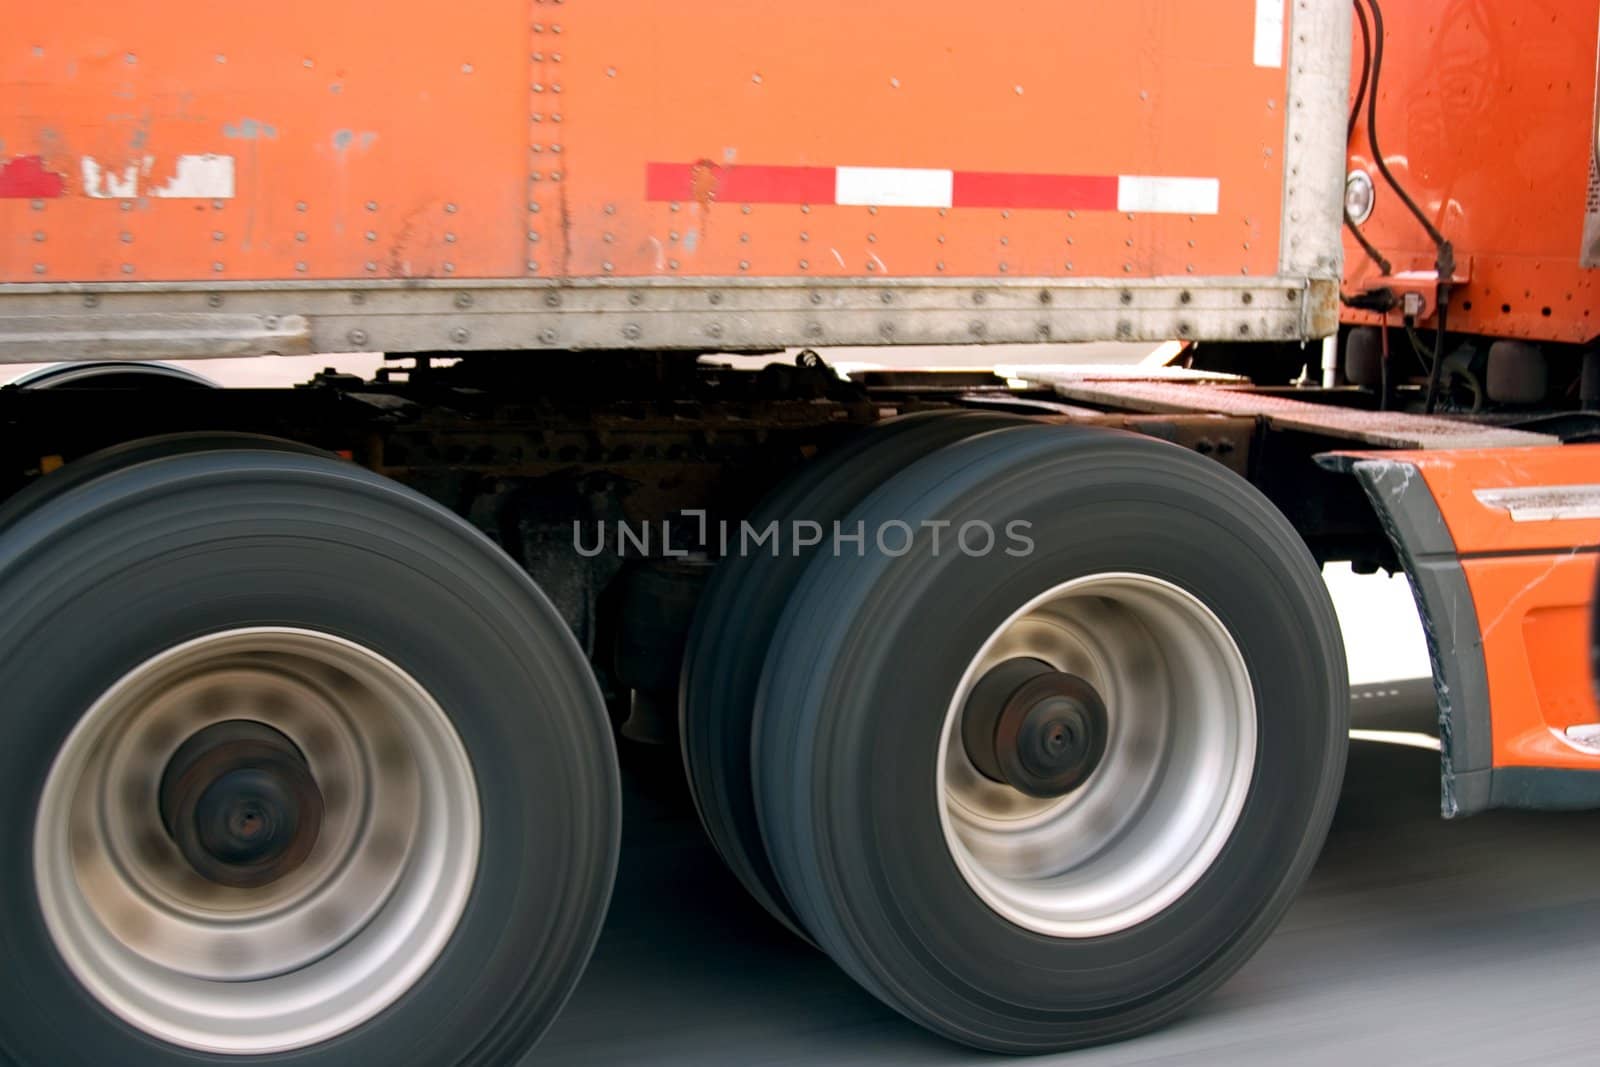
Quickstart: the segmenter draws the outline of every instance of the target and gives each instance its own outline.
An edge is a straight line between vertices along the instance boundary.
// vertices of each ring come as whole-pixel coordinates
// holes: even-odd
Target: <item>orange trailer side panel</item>
[[[1246,0],[1218,4],[1147,0],[1113,5],[1026,0],[989,8],[948,0],[670,5],[643,0],[488,0],[449,8],[403,0],[378,7],[349,0],[230,6],[225,17],[203,0],[64,1],[7,11],[0,75],[0,283],[723,276],[1042,277],[1272,276],[1279,269],[1287,81],[1285,9]]]

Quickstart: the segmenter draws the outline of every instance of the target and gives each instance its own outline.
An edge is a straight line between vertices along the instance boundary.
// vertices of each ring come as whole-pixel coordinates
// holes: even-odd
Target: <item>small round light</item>
[[[1352,170],[1347,177],[1344,196],[1344,209],[1348,218],[1357,225],[1364,223],[1371,215],[1375,201],[1375,188],[1369,175],[1363,170]]]

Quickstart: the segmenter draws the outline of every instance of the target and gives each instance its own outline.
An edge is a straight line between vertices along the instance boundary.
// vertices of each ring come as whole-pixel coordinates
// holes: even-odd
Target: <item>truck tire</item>
[[[872,529],[903,523],[915,534],[909,549],[814,559],[781,618],[759,689],[753,750],[759,821],[780,884],[805,929],[847,972],[889,1005],[935,1032],[984,1050],[1034,1054],[1124,1038],[1162,1023],[1233,973],[1272,930],[1315,860],[1334,808],[1345,758],[1348,698],[1340,633],[1316,564],[1288,522],[1257,490],[1219,465],[1168,443],[1106,430],[1029,427],[996,431],[949,446],[898,474],[849,516]],[[937,551],[925,523],[948,523]]]
[[[347,462],[289,452],[236,448],[178,454],[113,470],[41,502],[0,531],[0,677],[9,734],[0,761],[0,1059],[25,1065],[114,1064],[125,1067],[237,1063],[450,1065],[514,1063],[552,1020],[578,980],[599,931],[615,870],[621,802],[610,732],[596,682],[561,619],[522,572],[464,522],[420,496]]]
[[[286,439],[247,433],[198,431],[153,436],[116,444],[73,460],[55,471],[42,475],[0,503],[0,531],[45,502],[92,480],[127,467],[176,455],[226,449],[247,449],[277,451],[334,458],[332,454],[312,446]]]
[[[680,682],[680,738],[686,774],[705,832],[731,871],[767,912],[792,931],[804,936],[783,896],[766,855],[756,814],[751,774],[751,732],[756,692],[770,640],[789,596],[816,550],[792,545],[787,524],[798,519],[815,522],[831,536],[833,521],[844,517],[861,499],[911,462],[965,437],[1023,420],[994,412],[940,412],[904,416],[876,425],[844,445],[808,464],[759,505],[746,522],[757,531],[777,522],[784,533],[776,557],[766,548],[731,553],[713,572],[694,616]]]

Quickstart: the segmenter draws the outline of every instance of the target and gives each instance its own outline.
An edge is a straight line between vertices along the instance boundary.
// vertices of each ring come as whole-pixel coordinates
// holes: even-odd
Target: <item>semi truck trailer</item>
[[[0,30],[0,361],[58,364],[0,392],[0,1058],[19,1064],[514,1064],[529,1052],[576,985],[601,927],[619,854],[618,743],[674,743],[708,837],[753,898],[875,996],[929,1030],[980,1049],[1036,1054],[1120,1039],[1162,1025],[1227,979],[1271,933],[1315,860],[1339,793],[1352,714],[1345,654],[1321,566],[1406,574],[1428,639],[1443,814],[1600,807],[1600,718],[1590,660],[1600,506],[1600,319],[1595,6],[1583,0],[1332,0],[703,3],[489,0],[471,4],[12,3]],[[215,389],[186,359],[382,352],[375,377],[325,372],[293,389]],[[839,347],[1041,345],[964,370],[835,370]],[[1049,344],[1121,340],[1162,346],[1133,368],[1054,366]]]

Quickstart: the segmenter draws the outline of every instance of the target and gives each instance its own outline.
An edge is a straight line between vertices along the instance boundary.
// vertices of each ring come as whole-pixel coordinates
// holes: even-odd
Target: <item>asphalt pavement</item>
[[[1174,1025],[1135,1041],[1027,1062],[1075,1067],[1146,1064],[1329,1065],[1600,1064],[1600,1030],[1594,1024],[1600,957],[1600,814],[1495,813],[1449,823],[1438,818],[1438,754],[1413,747],[1355,743],[1337,817],[1321,860],[1296,905],[1262,951],[1219,991]],[[629,747],[625,754],[627,814],[621,871],[608,923],[588,973],[561,1018],[526,1065],[829,1065],[925,1064],[934,1067],[1012,1062],[962,1049],[926,1034],[874,1000],[820,955],[782,930],[748,899],[704,839],[670,752]]]

